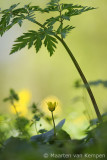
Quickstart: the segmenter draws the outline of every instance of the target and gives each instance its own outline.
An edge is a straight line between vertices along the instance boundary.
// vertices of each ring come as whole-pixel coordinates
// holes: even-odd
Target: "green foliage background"
[[[26,32],[29,28],[33,29],[38,27],[30,23],[24,22],[22,29],[17,25],[3,36],[0,40],[0,95],[0,112],[7,112],[7,106],[2,103],[2,99],[7,95],[8,91],[11,87],[16,90],[20,90],[24,88],[29,89],[32,93],[32,100],[30,101],[41,102],[46,96],[54,95],[59,98],[62,104],[63,112],[63,117],[70,119],[76,114],[76,116],[81,115],[85,109],[84,103],[80,101],[76,103],[72,103],[72,99],[83,94],[83,89],[76,90],[74,87],[74,81],[80,78],[74,66],[66,52],[59,43],[58,48],[52,57],[50,58],[47,51],[43,46],[38,54],[35,53],[35,49],[33,48],[29,50],[26,48],[16,54],[10,56],[9,53],[13,43],[13,40],[24,32]],[[100,79],[103,80],[107,80],[107,76],[106,71],[107,65],[106,61],[107,57],[106,51],[107,53],[107,12],[106,14],[107,6],[107,0],[92,0],[94,1],[86,0],[66,0],[70,3],[79,4],[96,7],[99,9],[88,12],[76,17],[72,17],[71,23],[77,28],[74,30],[72,30],[71,34],[67,37],[66,41],[79,62],[86,76],[89,81],[96,81]],[[94,93],[100,109],[102,113],[106,110],[107,103],[106,99],[107,95],[107,88],[102,85],[98,85],[97,87],[95,86],[92,87]],[[7,8],[11,5],[20,1],[16,0],[6,1],[0,0],[0,7],[3,9]],[[42,8],[49,1],[47,0],[31,0],[32,4],[36,5],[40,5]],[[41,19],[41,23],[45,18],[43,14],[37,18]],[[27,0],[21,2],[21,5],[31,2]],[[91,105],[90,101],[85,91],[85,95],[89,104]],[[94,116],[94,112],[92,108],[90,112],[92,118]]]

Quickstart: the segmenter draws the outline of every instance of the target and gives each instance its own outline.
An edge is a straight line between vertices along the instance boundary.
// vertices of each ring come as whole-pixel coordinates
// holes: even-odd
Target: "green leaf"
[[[25,14],[29,12],[24,8],[19,8],[14,10],[13,9],[12,13],[14,16],[17,15],[21,14]]]
[[[20,43],[14,44],[10,53],[11,54],[12,54],[20,50],[25,47],[28,43],[27,39],[26,42],[24,39],[24,41]]]
[[[59,11],[59,7],[58,2],[61,0],[51,0],[48,4],[47,2],[47,7],[43,9],[45,10],[42,11],[47,12],[49,13],[51,11]]]
[[[58,28],[57,30],[57,34],[61,34],[61,29],[62,31],[63,24],[61,23]]]
[[[58,6],[58,3],[61,1],[59,0],[50,0],[50,2],[46,4],[49,6]]]
[[[36,119],[34,120],[39,121],[40,119],[40,117],[36,115],[34,115],[33,119]]]
[[[56,4],[61,1],[59,0],[52,0],[47,4],[52,4],[50,5]]]
[[[18,43],[14,44],[12,49],[10,53],[11,54],[12,54],[20,50],[26,46],[28,45],[28,49],[32,47],[32,45],[34,45],[36,49],[36,52],[38,52],[41,47],[42,43],[41,37],[39,36],[41,36],[38,32],[31,30],[29,32],[25,33],[21,36],[17,38],[15,42],[16,42]]]
[[[56,22],[61,22],[61,19],[64,23],[64,20],[70,20],[71,17],[96,8],[84,6],[79,5],[67,4],[60,4],[60,8],[62,12],[63,10],[61,17],[60,15],[56,17],[52,17],[46,20],[46,21],[43,25],[37,21],[35,19],[35,11],[43,12],[58,11],[59,13],[59,4],[60,0],[51,0],[47,5],[47,7],[43,9],[42,9],[38,6],[31,6],[30,4],[26,5],[22,8],[16,8],[19,4],[20,3],[12,5],[9,9],[8,9],[1,11],[0,14],[4,14],[3,15],[0,21],[0,34],[1,36],[14,25],[17,24],[19,24],[19,26],[22,26],[22,23],[24,19],[26,19],[40,26],[42,29],[37,32],[35,31],[30,31],[27,33],[25,33],[21,36],[17,38],[15,42],[16,42],[13,46],[10,53],[11,54],[15,52],[20,50],[26,46],[28,46],[28,49],[32,47],[34,44],[36,51],[37,52],[38,52],[42,45],[42,41],[45,37],[44,44],[45,46],[49,52],[51,56],[55,50],[57,41],[53,36],[57,33],[57,34],[61,34],[61,35],[64,39],[66,36],[74,27],[68,25],[63,28],[62,23],[58,28],[58,29],[54,31],[53,27]]]
[[[9,9],[6,9],[1,12],[2,14],[12,12],[10,11],[14,11],[12,10],[17,7],[20,3],[16,3],[18,4],[11,5]]]
[[[10,100],[10,97],[6,97],[8,98],[4,98],[3,101],[6,102]]]
[[[0,22],[0,34],[2,37],[3,33],[8,29],[6,28],[10,21],[12,15],[7,13],[3,15]]]
[[[34,102],[31,107],[33,108],[31,109],[36,109],[37,111],[37,106]]]
[[[63,16],[69,16],[69,17],[81,14],[84,12],[95,9],[96,8],[90,7],[84,6],[86,7],[81,7],[83,8],[79,9],[68,8],[68,11],[66,12],[65,13]]]
[[[53,37],[47,34],[45,38],[44,43],[45,47],[47,47],[48,52],[49,50],[50,56],[52,56],[54,52],[56,47],[56,43],[58,43],[56,39]]]
[[[14,5],[10,7],[11,9],[5,10],[0,13],[3,14],[0,22],[0,33],[1,37],[3,34],[4,33],[8,30],[15,24],[18,23],[21,27],[22,24],[22,20],[26,17],[22,14],[23,12],[29,14],[28,13],[27,11],[25,12],[25,10],[23,11],[23,8],[18,9],[14,10],[11,10],[14,8],[16,8],[14,7],[18,5]]]
[[[10,101],[10,102],[15,100],[18,101],[19,101],[19,97],[17,93],[12,89],[10,89],[10,93],[9,97],[7,97],[2,100],[5,102]]]
[[[12,89],[10,89],[10,96],[17,101],[19,100],[19,98],[15,91]]]
[[[62,4],[62,8],[60,9],[64,10],[74,8],[78,8],[76,9],[80,8],[84,8],[83,7],[82,5],[78,5],[68,4]]]
[[[36,48],[36,52],[38,52],[42,45],[41,37],[39,36],[37,36],[37,37],[34,44],[35,48]]]
[[[70,21],[70,17],[66,15],[62,15],[62,19]]]
[[[67,140],[65,141],[70,140],[71,140],[71,139],[70,135],[64,130],[62,128],[59,132],[58,131],[57,138],[60,142],[60,140]]]
[[[61,35],[64,39],[68,33],[73,29],[76,27],[70,26],[68,25],[63,28],[62,29],[62,24],[58,27],[57,32],[57,34],[61,34]]]
[[[57,125],[56,128],[56,132],[57,132],[62,129],[63,126],[65,122],[65,119],[61,120]]]
[[[45,133],[38,135],[32,136],[30,140],[32,141],[30,142],[39,142],[40,144],[41,141],[46,143],[47,142],[54,136],[54,129],[51,130]],[[65,122],[65,119],[62,120],[57,124],[55,128],[56,128],[56,133],[60,131],[62,128]]]
[[[21,3],[16,3],[18,4],[14,4],[10,6],[9,11],[11,11],[19,5]]]
[[[67,25],[67,26],[62,29],[61,34],[64,39],[68,33],[73,29],[75,28],[75,27]]]
[[[27,19],[32,22],[35,23],[35,17],[34,19],[33,15],[28,15],[24,18]]]
[[[42,39],[44,39],[46,35],[52,35],[52,36],[56,34],[54,30],[53,32],[53,26],[50,26],[46,27],[44,29],[40,30],[40,32]]]
[[[18,23],[21,28],[22,24],[22,21],[23,23],[22,17],[17,17],[13,19],[12,22],[14,24]]]
[[[51,5],[49,6],[43,10],[44,12],[57,11],[59,10],[58,6],[55,6]]]
[[[46,26],[44,25],[50,26],[54,25],[58,20],[59,22],[60,16],[56,16],[58,17],[52,17],[46,20],[46,22],[42,25]]]
[[[32,111],[33,114],[39,111],[38,110],[38,109],[36,104],[34,102],[31,107]]]
[[[31,6],[30,5],[29,10],[36,11],[42,11],[42,9],[38,6]]]
[[[35,11],[41,11],[42,13],[42,9],[41,8],[37,6],[33,6],[27,5],[23,8],[19,8],[15,9],[15,6],[16,8],[18,4],[14,4],[16,5],[13,5],[8,9],[1,11],[0,14],[3,14],[1,19],[0,22],[0,34],[1,36],[14,25],[17,24],[19,24],[20,28],[22,25],[22,23],[24,19],[27,19],[34,23],[35,23]]]
[[[20,131],[20,132],[24,131],[24,130],[27,126],[29,124],[29,120],[27,118],[23,117],[18,117],[17,119],[16,117],[15,125],[16,129]]]

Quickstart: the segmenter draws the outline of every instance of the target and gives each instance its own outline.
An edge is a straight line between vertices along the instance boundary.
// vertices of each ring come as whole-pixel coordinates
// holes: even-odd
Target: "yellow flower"
[[[50,114],[49,109],[47,105],[49,105],[47,103],[51,102],[53,104],[57,106],[56,108],[55,106],[54,115],[57,116],[58,116],[62,114],[61,102],[57,97],[53,96],[50,96],[46,97],[46,98],[42,100],[40,107],[43,112],[48,116],[50,116]],[[56,103],[56,104],[53,103],[57,102]]]
[[[57,105],[56,102],[52,103],[53,102],[47,102],[48,108],[52,113],[55,109]]]
[[[27,116],[28,112],[29,114],[28,109],[28,105],[30,101],[31,97],[31,93],[27,90],[23,90],[18,93],[19,99],[19,101],[15,101],[14,104],[16,107],[17,112],[22,116]],[[15,110],[13,106],[11,105],[10,109],[12,113],[16,114],[15,113]]]

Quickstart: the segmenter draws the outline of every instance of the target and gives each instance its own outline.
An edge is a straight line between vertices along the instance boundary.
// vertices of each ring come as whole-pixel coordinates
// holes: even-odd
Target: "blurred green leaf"
[[[34,102],[31,107],[32,111],[32,113],[36,113],[38,110],[37,106]]]
[[[48,131],[45,129],[41,129],[37,132],[42,133],[44,133]]]
[[[19,98],[15,91],[12,89],[10,89],[10,97],[11,97],[17,101],[19,100]]]
[[[13,103],[14,100],[19,101],[19,97],[17,93],[12,89],[10,89],[10,93],[9,97],[4,98],[3,101],[5,102],[10,101],[10,103]]]
[[[29,132],[28,128],[30,125],[29,120],[27,118],[23,117],[18,117],[17,119],[16,117],[15,123],[16,124],[14,124],[16,129],[19,133],[19,136],[27,138],[28,136],[29,138],[29,134],[28,130]]]
[[[36,119],[34,120],[39,121],[40,119],[40,117],[36,115],[34,115],[33,119]]]
[[[10,100],[10,97],[6,97],[8,98],[4,98],[3,101],[6,102]]]
[[[38,143],[42,142],[46,142],[45,143],[49,141],[54,135],[54,129],[51,130],[45,133],[38,135],[32,136],[31,138],[31,142],[40,142]],[[56,134],[59,130],[60,131],[64,124],[65,123],[65,119],[64,119],[58,123],[55,128],[56,128]]]

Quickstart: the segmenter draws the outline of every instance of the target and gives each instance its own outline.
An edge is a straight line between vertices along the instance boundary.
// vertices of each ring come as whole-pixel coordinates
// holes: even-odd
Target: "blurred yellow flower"
[[[18,93],[19,99],[20,100],[16,102],[15,100],[14,104],[16,107],[17,112],[22,116],[26,116],[28,113],[28,105],[31,98],[31,93],[27,90],[23,90]],[[12,113],[16,114],[15,113],[15,110],[13,106],[11,105],[10,109]]]
[[[54,111],[54,115],[58,115],[61,114],[62,110],[61,112],[61,103],[59,99],[57,97],[53,96],[50,96],[46,98],[42,101],[41,105],[41,109],[44,110],[42,111],[48,115],[50,115],[49,110],[52,111]],[[48,104],[48,108],[47,106]]]

